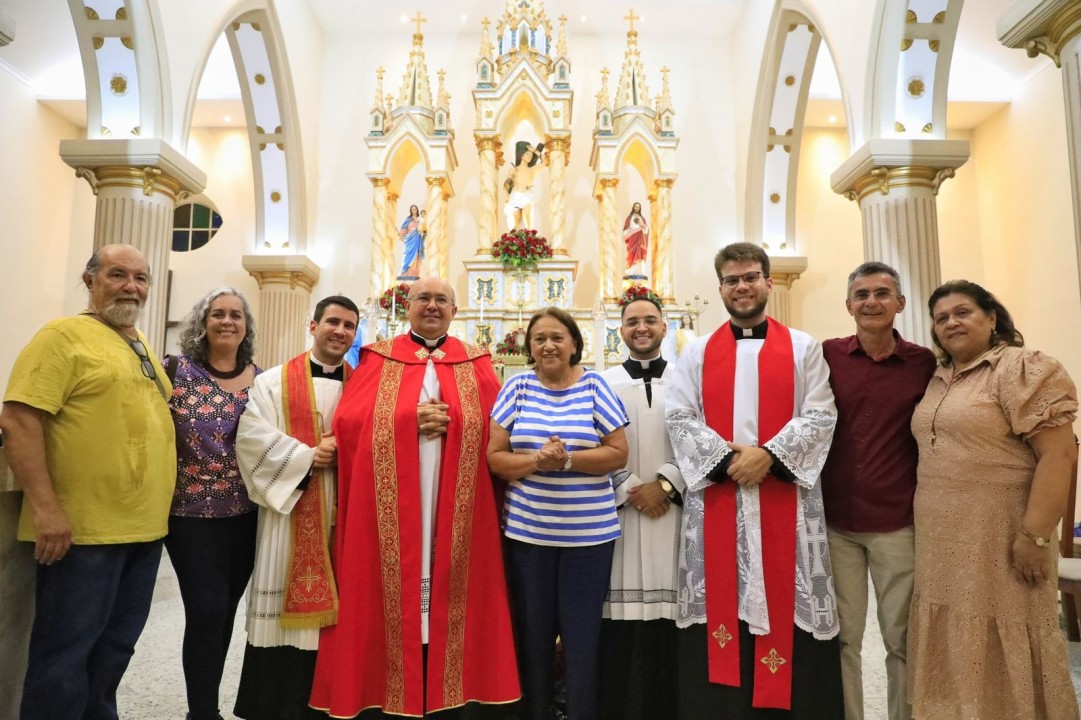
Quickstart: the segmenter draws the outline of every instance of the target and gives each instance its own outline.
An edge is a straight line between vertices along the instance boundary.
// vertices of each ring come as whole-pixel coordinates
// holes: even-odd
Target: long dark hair
[[[934,321],[934,307],[939,300],[951,294],[960,294],[969,298],[986,314],[995,313],[995,328],[990,337],[990,346],[1001,344],[1023,348],[1024,342],[1022,334],[1015,326],[1011,315],[1002,303],[990,292],[976,283],[964,279],[948,281],[934,290],[928,300],[928,310],[933,324]],[[939,352],[941,365],[948,367],[954,360],[941,344],[936,333],[932,332],[932,339]]]

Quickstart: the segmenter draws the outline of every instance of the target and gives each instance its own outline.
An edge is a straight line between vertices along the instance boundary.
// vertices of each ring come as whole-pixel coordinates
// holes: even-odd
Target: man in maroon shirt
[[[917,447],[910,431],[911,416],[935,369],[935,357],[927,348],[905,341],[894,328],[894,317],[906,307],[898,272],[882,262],[863,263],[849,276],[846,306],[856,323],[856,335],[824,341],[823,352],[830,369],[830,380],[839,413],[833,443],[821,478],[839,616],[846,720],[863,720],[861,649],[867,611],[867,576],[870,571],[878,607],[878,617],[886,653],[889,720],[907,720],[912,717],[906,694],[906,636],[914,566],[913,499],[916,485]]]

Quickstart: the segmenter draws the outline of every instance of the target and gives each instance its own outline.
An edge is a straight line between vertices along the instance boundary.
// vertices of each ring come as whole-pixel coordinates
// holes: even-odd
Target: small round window
[[[223,220],[219,213],[207,206],[196,202],[189,202],[177,207],[174,211],[174,215],[172,239],[172,250],[176,252],[185,252],[201,248],[210,241],[222,226]]]

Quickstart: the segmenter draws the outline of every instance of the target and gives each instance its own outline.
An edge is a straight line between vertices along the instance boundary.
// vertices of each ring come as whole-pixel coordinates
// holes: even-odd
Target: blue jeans
[[[38,567],[36,585],[36,616],[31,634],[27,674],[24,683],[20,720],[117,720],[116,692],[148,617],[162,549],[162,540],[152,542],[103,545],[74,545],[62,560],[52,565]]]
[[[598,697],[599,651],[603,605],[608,590],[614,549],[614,541],[589,546],[559,547],[535,545],[508,539],[505,546],[509,581],[516,624],[519,670],[523,694],[521,715],[527,720],[547,720],[553,696],[553,666],[556,636],[560,637],[563,647],[568,714],[571,720],[595,720],[598,713]]]

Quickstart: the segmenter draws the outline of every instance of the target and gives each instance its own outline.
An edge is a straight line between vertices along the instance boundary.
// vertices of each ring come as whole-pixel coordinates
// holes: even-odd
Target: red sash
[[[338,596],[329,553],[329,540],[324,512],[325,503],[322,470],[313,468],[311,481],[290,513],[292,548],[285,570],[285,594],[280,622],[283,628],[319,628],[334,624],[337,620]],[[309,355],[305,352],[282,365],[282,402],[285,413],[285,433],[311,447],[317,447],[324,431],[324,424],[316,406]],[[349,380],[350,367],[344,364],[344,379]]]
[[[753,707],[790,709],[794,631],[796,531],[798,494],[795,485],[768,474],[759,487],[761,515],[762,557],[770,633],[756,637]],[[707,627],[711,638],[708,653],[710,682],[737,687],[741,685],[739,639],[736,495],[739,485],[728,479],[706,489],[704,530]],[[770,318],[766,340],[758,355],[758,444],[769,442],[792,418],[794,403],[794,355],[790,331],[783,325]],[[728,322],[713,334],[705,350],[704,367],[714,380],[703,383],[703,406],[706,423],[723,438],[732,439],[737,345]]]

